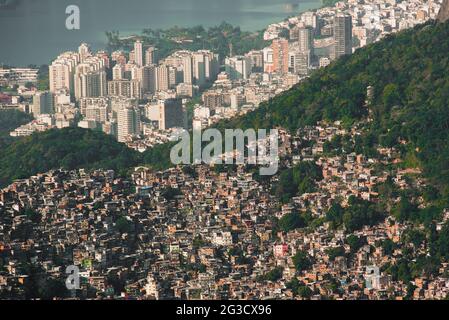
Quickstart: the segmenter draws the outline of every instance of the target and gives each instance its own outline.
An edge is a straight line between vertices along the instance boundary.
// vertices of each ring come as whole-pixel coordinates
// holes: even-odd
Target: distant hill
[[[119,143],[112,137],[103,133],[79,128],[67,128],[59,130],[54,129],[41,133],[37,133],[25,138],[15,141],[0,151],[0,185],[4,185],[9,183],[14,179],[25,178],[40,172],[45,172],[51,169],[58,168],[74,169],[77,168],[96,168],[113,169],[120,173],[123,173],[130,168],[140,163],[141,157],[139,153],[126,147],[126,145]]]

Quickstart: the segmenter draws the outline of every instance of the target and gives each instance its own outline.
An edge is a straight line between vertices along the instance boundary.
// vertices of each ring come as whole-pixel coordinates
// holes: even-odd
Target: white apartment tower
[[[107,86],[106,73],[104,67],[104,61],[96,57],[87,57],[82,64],[77,65],[74,80],[74,88],[75,98],[78,100],[82,98],[91,97],[98,97],[105,96],[107,91]]]
[[[193,76],[195,84],[202,86],[208,81],[215,81],[217,75],[219,71],[218,59],[218,55],[208,50],[200,50],[193,53]]]
[[[185,55],[183,58],[183,83],[188,84],[192,84],[193,82],[193,63],[191,55]]]
[[[156,84],[157,82],[156,90],[159,91],[165,91],[169,89],[169,67],[164,64],[160,64],[156,69]]]
[[[158,122],[158,128],[162,130],[166,130],[170,128],[179,127],[184,127],[184,113],[181,99],[160,99],[162,100],[153,101],[149,103],[146,107],[146,117],[152,121]]]
[[[144,65],[143,60],[143,45],[141,41],[139,40],[137,40],[134,44],[134,60],[137,66],[139,66],[139,67]]]
[[[113,80],[108,82],[107,87],[108,91],[108,95],[113,97],[132,98],[140,99],[142,95],[142,91],[140,81],[136,80]]]
[[[131,106],[127,106],[118,111],[118,141],[121,142],[125,142],[127,137],[131,135],[135,135],[140,133],[140,111],[136,108]]]
[[[230,78],[230,79],[234,80],[239,79],[248,79],[250,75],[251,71],[251,60],[249,57],[245,56],[236,56],[228,58],[225,59],[225,69]]]
[[[52,63],[49,67],[49,81],[50,91],[54,93],[63,90],[67,90],[73,94],[74,90],[74,79],[75,67],[79,64],[80,60],[79,54],[72,52],[65,52],[57,57]]]
[[[91,53],[89,45],[85,43],[83,43],[79,46],[78,51],[78,52],[80,56],[80,61],[83,62],[84,62],[85,59],[91,55]]]
[[[124,79],[124,67],[120,64],[116,64],[113,68],[113,80],[120,80]]]
[[[156,51],[155,47],[151,46],[147,48],[145,52],[145,64],[148,65],[152,65],[157,63],[156,58]]]

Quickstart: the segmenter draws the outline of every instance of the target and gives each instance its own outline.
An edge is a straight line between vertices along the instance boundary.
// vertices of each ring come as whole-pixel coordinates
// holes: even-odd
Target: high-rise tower
[[[344,55],[348,55],[352,53],[352,19],[350,15],[342,14],[337,14],[334,20],[334,42],[335,40],[334,49],[334,57],[337,58]]]

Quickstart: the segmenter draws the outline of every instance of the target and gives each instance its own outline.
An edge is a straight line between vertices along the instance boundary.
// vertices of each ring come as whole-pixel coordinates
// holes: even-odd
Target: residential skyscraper
[[[79,108],[81,112],[82,115],[84,116],[88,115],[86,109],[94,107],[92,108],[104,107],[108,109],[110,109],[110,99],[106,97],[96,97],[92,98],[83,98],[79,100],[78,101]]]
[[[310,51],[304,52],[299,51],[294,53],[294,73],[301,76],[306,76],[309,74],[310,58]]]
[[[193,82],[193,66],[192,59],[191,55],[185,55],[183,58],[183,83],[188,84],[192,84]]]
[[[84,62],[85,59],[91,55],[91,53],[89,45],[85,43],[83,43],[79,46],[78,51],[78,52],[80,56],[80,61],[83,62]]]
[[[151,120],[157,122],[159,129],[164,130],[175,127],[183,127],[184,121],[184,114],[181,99],[168,99],[162,100],[163,99],[151,102],[146,106],[146,117]]]
[[[284,39],[280,38],[282,39],[277,39],[273,40],[272,44],[273,56],[273,67],[274,71],[280,73],[280,74],[284,74],[288,73],[288,66],[289,62],[288,55],[288,40]]]
[[[143,62],[143,45],[141,41],[139,40],[137,40],[134,44],[134,60],[135,62],[139,67],[144,65]]]
[[[169,89],[169,67],[164,64],[160,64],[156,69],[156,84],[157,82],[156,90],[159,91],[165,91]]]
[[[267,47],[262,50],[263,56],[263,71],[266,73],[270,73],[274,72],[273,54],[273,50],[272,46],[268,47]]]
[[[193,53],[193,76],[195,84],[200,86],[204,86],[207,81],[215,81],[216,77],[218,74],[219,70],[218,55],[208,50],[200,50]]]
[[[74,88],[75,98],[78,100],[82,98],[89,97],[98,97],[105,96],[107,91],[107,86],[106,73],[104,67],[104,60],[92,56],[85,59],[83,63],[77,65],[75,74],[74,79]]]
[[[198,52],[197,52],[193,54],[193,74],[194,80],[197,85],[202,86],[205,84],[206,80],[206,75],[205,77],[206,71],[205,72],[206,66],[205,56],[202,53]]]
[[[108,82],[108,94],[113,97],[132,98],[140,99],[142,95],[142,91],[140,81],[136,80],[113,80]]]
[[[117,121],[118,127],[118,142],[125,142],[127,137],[131,135],[135,135],[140,133],[141,129],[140,120],[140,114],[139,110],[135,107],[130,106],[126,106],[118,111],[118,117]]]
[[[310,66],[312,59],[314,50],[313,43],[313,31],[311,27],[302,27],[297,29],[297,33],[298,37],[296,43],[292,44],[289,55],[292,60],[290,64],[293,67],[294,73],[299,75],[304,76],[308,75]]]
[[[104,123],[109,120],[108,119],[108,108],[105,106],[98,106],[92,105],[88,107],[87,107],[85,111],[86,115],[85,118],[88,120],[92,120],[100,123]]]
[[[74,92],[74,79],[75,67],[80,63],[80,57],[78,53],[72,52],[65,52],[56,58],[49,67],[49,81],[50,91],[54,93],[62,89],[68,90],[72,95]]]
[[[113,68],[113,80],[120,80],[124,79],[124,66],[123,66],[120,64],[116,64]]]
[[[262,50],[253,50],[244,55],[248,57],[249,57],[251,62],[251,70],[254,72],[262,72],[264,67],[264,55]]]
[[[298,37],[299,51],[304,53],[310,51],[310,54],[313,55],[313,30],[309,27],[307,28],[299,28],[298,31]]]
[[[342,14],[337,14],[334,19],[334,58],[338,58],[344,55],[348,55],[352,53],[352,18],[350,15]]]
[[[112,61],[123,65],[126,64],[127,61],[125,52],[119,50],[117,51],[112,52],[111,57],[111,59]]]
[[[140,83],[141,88],[143,94],[148,93],[155,93],[156,89],[156,66],[154,65],[146,65],[141,67],[136,70],[137,75],[136,78]]]
[[[109,53],[103,50],[96,52],[95,56],[100,59],[103,60],[103,64],[106,69],[110,68],[111,60],[109,56]]]
[[[156,48],[152,46],[151,46],[147,48],[145,52],[145,64],[148,65],[156,64],[157,63],[156,54]]]
[[[310,27],[316,30],[318,22],[318,17],[316,14],[316,13],[309,11],[310,12],[306,12],[301,15],[301,19],[307,27]]]
[[[225,69],[229,76],[231,80],[240,79],[247,79],[249,76],[251,72],[251,60],[249,57],[243,56],[235,56],[229,58],[229,57],[225,59]]]

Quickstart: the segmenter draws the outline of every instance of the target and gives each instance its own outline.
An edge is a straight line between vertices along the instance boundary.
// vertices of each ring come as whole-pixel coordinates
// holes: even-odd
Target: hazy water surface
[[[205,26],[216,25],[223,21],[241,26],[242,30],[259,30],[274,22],[280,21],[287,17],[308,9],[320,7],[320,0],[246,0],[91,0],[10,0],[17,3],[12,7],[0,9],[0,64],[21,65],[48,63],[62,51],[76,48],[83,41],[90,43],[95,50],[105,47],[106,38],[104,32],[111,30],[118,30],[123,35],[138,33],[144,28],[167,28],[175,25],[182,26],[192,26],[201,24]],[[75,4],[79,6],[81,13],[81,29],[69,31],[65,27],[66,14],[64,9],[71,4]],[[298,4],[291,7],[287,4]]]

